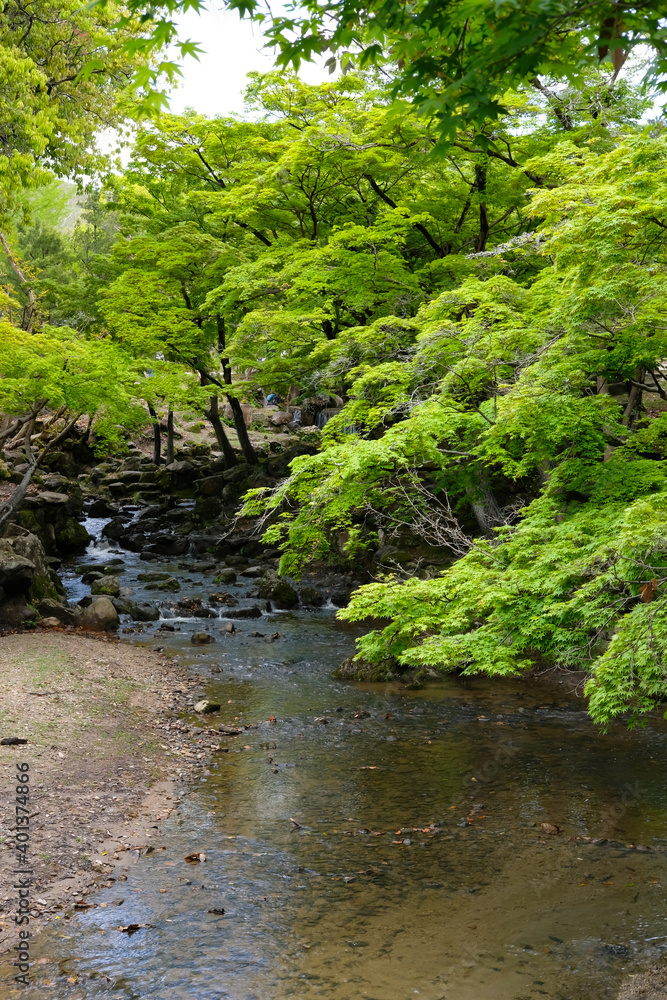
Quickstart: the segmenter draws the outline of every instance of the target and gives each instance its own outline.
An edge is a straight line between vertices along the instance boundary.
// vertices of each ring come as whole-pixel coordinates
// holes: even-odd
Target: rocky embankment
[[[312,451],[313,446],[302,441],[267,456],[261,465],[239,464],[227,469],[221,459],[182,457],[166,466],[157,467],[136,448],[125,459],[80,465],[66,452],[60,465],[68,474],[53,471],[36,476],[22,505],[0,540],[0,628],[6,630],[36,626],[72,626],[94,631],[116,630],[122,618],[136,622],[158,620],[160,602],[169,595],[178,614],[200,618],[217,617],[223,604],[226,619],[249,617],[272,608],[319,607],[330,601],[338,608],[348,603],[352,590],[363,581],[348,572],[315,565],[300,583],[278,576],[279,550],[263,544],[258,526],[251,520],[236,517],[241,496],[250,488],[275,485],[295,456]],[[58,571],[63,561],[84,552],[91,538],[83,523],[90,518],[106,520],[101,535],[116,546],[138,554],[148,564],[142,578],[146,590],[155,591],[155,601],[136,601],[122,581],[123,559],[110,557],[108,566],[79,566],[82,580],[92,591],[75,608],[68,605]],[[218,591],[209,605],[174,598],[180,587],[178,577],[160,571],[159,562],[181,557],[210,570]],[[249,595],[257,598],[257,608],[236,608],[234,598],[219,588],[234,582],[238,573],[253,585]]]

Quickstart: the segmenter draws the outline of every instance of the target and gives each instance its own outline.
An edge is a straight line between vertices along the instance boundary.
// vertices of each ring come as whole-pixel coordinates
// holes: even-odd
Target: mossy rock
[[[393,657],[386,657],[376,663],[372,663],[360,657],[351,656],[346,659],[333,671],[331,676],[336,679],[378,682],[390,680],[394,678],[403,671],[397,660]]]
[[[211,521],[219,517],[223,509],[223,503],[219,498],[208,496],[210,497],[202,497],[197,500],[192,511],[193,515],[204,521]]]
[[[91,588],[91,594],[98,595],[103,595],[113,597],[118,597],[120,593],[120,582],[116,576],[107,575],[93,581]]]
[[[29,590],[29,594],[31,601],[36,601],[48,599],[57,600],[61,593],[55,584],[50,574],[36,574],[31,583]]]
[[[282,579],[275,573],[267,573],[265,577],[259,582],[258,593],[260,597],[272,600],[278,609],[289,609],[295,606],[298,602],[298,595],[296,591],[286,580]]]
[[[167,579],[147,584],[145,589],[150,591],[157,590],[167,592],[175,592],[180,590],[180,582],[174,577],[169,577]]]
[[[24,509],[19,511],[15,518],[16,522],[29,531],[35,534],[39,535],[43,528],[43,522],[39,520],[35,512],[31,510]]]
[[[56,541],[59,551],[84,551],[91,540],[91,537],[82,524],[74,518],[70,517],[56,530]]]

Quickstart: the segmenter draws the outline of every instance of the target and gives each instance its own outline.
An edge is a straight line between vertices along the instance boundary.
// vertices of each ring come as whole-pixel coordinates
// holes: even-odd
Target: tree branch
[[[26,289],[28,297],[28,307],[24,310],[24,314],[22,324],[22,329],[28,333],[32,333],[36,312],[36,298],[29,282],[20,268],[15,258],[3,233],[0,231],[0,242],[8,258],[11,267],[17,276],[20,282]]]

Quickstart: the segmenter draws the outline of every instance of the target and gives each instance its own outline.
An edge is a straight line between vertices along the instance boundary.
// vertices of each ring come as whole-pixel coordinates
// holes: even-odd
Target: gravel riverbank
[[[30,931],[37,934],[49,920],[67,920],[73,910],[85,908],[94,887],[124,880],[124,871],[144,853],[160,849],[160,821],[178,807],[179,795],[195,772],[203,773],[212,746],[210,735],[183,733],[172,715],[191,704],[199,681],[163,655],[107,637],[85,636],[63,632],[18,633],[2,637],[0,648],[0,739],[19,738],[28,743],[0,746],[0,920],[0,953],[13,945],[17,930],[15,918],[17,908],[14,789],[17,762],[30,765],[30,848],[27,862],[34,873],[30,891]]]

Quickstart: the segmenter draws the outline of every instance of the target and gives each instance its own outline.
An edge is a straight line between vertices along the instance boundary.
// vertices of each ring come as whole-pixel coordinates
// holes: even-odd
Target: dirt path
[[[26,745],[0,745],[0,952],[13,944],[17,930],[15,918],[18,904],[16,834],[16,765],[29,763],[29,867],[34,873],[30,890],[30,932],[35,935],[50,919],[65,919],[74,908],[82,909],[94,884],[107,884],[127,877],[122,872],[144,852],[160,848],[160,822],[178,805],[178,787],[199,767],[205,767],[211,747],[211,735],[184,736],[168,717],[192,703],[198,683],[185,670],[156,653],[106,637],[88,637],[64,632],[14,634],[0,638],[0,739],[15,737],[29,740]]]

